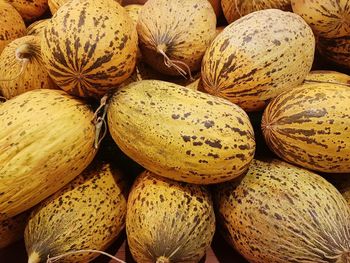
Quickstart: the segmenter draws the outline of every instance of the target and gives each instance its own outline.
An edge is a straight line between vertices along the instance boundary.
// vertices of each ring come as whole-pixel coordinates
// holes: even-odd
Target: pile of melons
[[[212,242],[216,231],[248,262],[317,262],[350,262],[350,152],[350,28],[350,1],[289,0],[150,0],[146,1],[108,0],[0,0],[0,262],[11,262],[1,254],[18,241],[24,239],[28,263],[55,262],[90,262],[102,254],[117,262],[125,262],[105,252],[125,229],[127,243],[133,259],[139,263],[201,262]]]

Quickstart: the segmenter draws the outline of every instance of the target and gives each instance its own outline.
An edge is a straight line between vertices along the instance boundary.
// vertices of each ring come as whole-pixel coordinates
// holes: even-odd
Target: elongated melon
[[[0,56],[0,89],[4,97],[8,99],[28,91],[36,89],[59,89],[50,78],[42,60],[40,44],[40,36],[24,36],[13,41],[6,46]]]
[[[6,1],[2,0],[0,0],[0,54],[7,44],[16,38],[24,36],[26,31],[26,27],[23,20],[21,16],[15,8]]]
[[[272,101],[265,110],[262,121],[262,127],[264,136],[268,145],[278,156],[287,161],[309,169],[324,172],[339,173],[350,172],[350,134],[349,130],[350,124],[350,90],[347,86],[331,83],[315,83],[306,85],[291,91],[283,93]]]
[[[118,90],[111,99],[107,114],[109,130],[114,140],[125,154],[152,172],[176,180],[193,183],[208,184],[227,181],[236,177],[245,171],[253,157],[255,149],[254,133],[247,114],[240,108],[226,100],[168,82],[145,80],[130,84]]]
[[[124,8],[114,0],[96,0],[92,1],[84,0],[74,0],[67,3],[61,8],[57,12],[51,19],[45,29],[41,44],[43,60],[52,78],[60,88],[73,95],[84,97],[101,97],[109,90],[114,88],[128,78],[132,73],[135,67],[138,42],[137,32],[133,24],[131,19]]]
[[[316,35],[327,38],[337,38],[347,36],[349,36],[350,32],[350,11],[349,4],[348,0],[326,0],[328,1],[320,0],[291,0],[292,6],[294,12],[302,17],[312,28]]]
[[[225,98],[237,104],[247,111],[257,111],[263,109],[271,98],[275,97],[283,91],[292,89],[301,84],[311,68],[313,62],[315,47],[315,39],[311,29],[301,17],[292,13],[274,9],[268,9],[252,13],[230,24],[214,40],[207,50],[203,59],[201,72],[204,89],[208,93]]]
[[[90,249],[102,251],[107,248],[125,226],[127,186],[125,179],[118,169],[109,163],[104,163],[96,161],[90,166],[80,175],[70,183],[40,204],[39,206],[35,208],[25,230],[25,241],[30,263],[38,263],[46,261],[48,256],[52,258],[71,252],[78,250]],[[63,262],[89,262],[99,254],[94,253],[77,253],[62,258]]]
[[[8,246],[17,241],[23,238],[24,234],[24,230],[30,213],[29,211],[26,211],[18,215],[8,219],[0,221],[0,249],[1,249]]]
[[[219,222],[227,232],[231,244],[250,262],[262,263],[271,262],[275,263],[310,262],[316,263],[338,262],[349,262],[350,258],[350,208],[342,196],[333,186],[320,176],[308,171],[277,160],[266,162],[262,162],[254,160],[247,173],[239,183],[235,182],[223,184],[215,190],[215,202]]]
[[[129,196],[127,208],[126,226],[128,243],[132,254],[135,260],[140,263],[150,263],[155,262],[159,263],[182,262],[197,262],[204,256],[206,249],[210,246],[215,230],[215,217],[210,192],[203,186],[181,183],[157,176],[147,170],[139,176],[133,186]]]
[[[14,216],[30,208],[58,190],[82,172],[91,161],[96,153],[94,146],[95,134],[95,128],[92,122],[93,118],[93,112],[83,101],[75,99],[61,90],[51,90],[41,89],[26,92],[1,104],[0,120],[0,221]]]

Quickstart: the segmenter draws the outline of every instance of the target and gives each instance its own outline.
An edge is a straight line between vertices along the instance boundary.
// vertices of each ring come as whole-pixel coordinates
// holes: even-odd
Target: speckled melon
[[[8,99],[30,90],[39,89],[51,89],[58,88],[53,82],[49,76],[47,71],[42,61],[40,45],[40,36],[24,36],[13,41],[6,46],[0,56],[0,89],[4,97]]]
[[[164,74],[173,75],[188,75],[189,71],[195,71],[200,69],[200,64],[205,51],[215,36],[216,21],[216,17],[212,7],[207,0],[174,0],[170,1],[166,0],[149,0],[143,7],[139,16],[137,27],[139,38],[139,43],[143,58],[151,67]]]
[[[350,172],[350,133],[349,129],[350,125],[350,90],[348,86],[331,83],[313,83],[284,93],[272,100],[265,110],[262,121],[262,127],[264,136],[268,145],[278,156],[287,161],[309,169],[323,172],[340,173]]]
[[[316,35],[323,37],[330,38],[336,38],[340,37],[349,36],[350,32],[350,6],[348,0],[326,0],[328,1],[320,0],[291,0],[292,6],[294,12],[299,15],[311,26],[314,31]]]
[[[263,109],[269,100],[284,91],[292,89],[302,83],[304,79],[311,69],[313,61],[315,48],[315,40],[311,29],[301,17],[292,13],[274,9],[268,9],[252,13],[230,24],[214,40],[206,52],[202,64],[202,78],[205,91],[213,95],[225,98],[237,104],[247,111],[255,111]]]
[[[52,15],[54,15],[56,13],[59,8],[69,1],[70,0],[48,0],[48,5]],[[120,3],[123,1],[121,0],[113,0],[119,3]]]
[[[16,38],[24,36],[26,31],[26,27],[23,20],[21,16],[15,8],[6,1],[2,0],[0,0],[0,54],[7,44]]]
[[[18,215],[8,219],[0,221],[0,249],[4,248],[22,239],[24,234],[24,230],[30,213],[29,211],[26,211]]]
[[[229,24],[231,23],[239,18],[256,11],[268,9],[279,9],[287,11],[291,9],[291,4],[290,0],[253,0],[255,1],[249,0],[221,0],[221,3],[224,15]]]
[[[118,90],[111,99],[107,114],[109,130],[114,140],[125,154],[152,172],[179,181],[202,184],[211,184],[231,180],[245,171],[253,157],[255,149],[255,143],[253,130],[247,115],[242,109],[226,100],[216,97],[178,85],[167,82],[151,80],[143,80],[129,85]]]
[[[344,67],[347,69],[350,69],[350,35],[345,37],[330,39],[322,38],[318,38],[318,43],[317,47],[319,52],[323,57],[332,62],[336,65]]]
[[[94,146],[95,134],[95,128],[92,122],[93,118],[93,112],[85,103],[72,97],[60,90],[40,89],[26,92],[1,104],[0,120],[0,221],[14,216],[30,208],[58,190],[82,172],[91,161],[96,153]]]
[[[84,172],[63,188],[47,199],[34,209],[25,230],[25,243],[30,263],[36,263],[45,262],[48,256],[53,257],[78,250],[90,249],[104,251],[118,235],[125,225],[127,186],[125,179],[119,170],[110,163],[104,163],[96,161],[90,166]],[[77,253],[63,258],[59,262],[69,262],[74,263],[91,261],[100,254],[94,253]]]
[[[141,9],[143,6],[139,4],[133,4],[131,5],[127,5],[125,8],[125,9],[132,20],[135,26],[136,27],[138,19]]]
[[[15,7],[25,21],[32,21],[37,19],[38,18],[43,15],[48,8],[48,0],[7,0],[11,5]]]
[[[60,8],[50,21],[45,29],[41,44],[43,60],[52,78],[60,88],[73,95],[84,97],[101,97],[109,90],[114,88],[125,80],[132,74],[136,62],[137,46],[137,34],[136,29],[133,25],[131,19],[123,7],[114,0],[97,0],[93,1],[83,0],[73,0],[64,5],[64,8]]]
[[[309,73],[306,77],[304,81],[304,84],[313,83],[320,83],[324,82],[329,83],[336,83],[340,84],[342,83],[346,85],[350,84],[350,76],[346,74],[340,72],[327,70],[314,70]]]
[[[138,177],[133,186],[128,199],[126,222],[127,239],[130,250],[135,260],[139,263],[143,263],[198,262],[205,255],[206,249],[210,246],[215,229],[215,217],[210,192],[203,186],[181,183],[157,176],[147,170]]]
[[[343,197],[333,186],[320,176],[308,171],[277,160],[265,162],[253,160],[248,172],[242,179],[240,183],[235,182],[223,184],[215,190],[215,205],[217,209],[219,222],[227,232],[230,242],[249,262],[264,263],[269,262],[273,263],[302,262],[324,263],[331,262],[349,262],[350,258],[350,209]]]
[[[44,29],[45,29],[47,25],[50,20],[51,19],[42,19],[44,20],[39,20],[31,24],[27,27],[27,35],[31,35],[40,36],[40,37],[44,35]]]

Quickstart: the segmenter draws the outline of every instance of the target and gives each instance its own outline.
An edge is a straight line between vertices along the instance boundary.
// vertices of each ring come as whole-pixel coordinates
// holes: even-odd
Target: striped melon
[[[33,89],[53,89],[57,87],[50,78],[42,60],[40,45],[40,36],[24,36],[13,41],[6,46],[0,56],[0,89],[4,97],[8,99]]]
[[[233,182],[222,184],[215,191],[215,202],[219,222],[223,227],[230,243],[250,262],[259,263],[299,263],[303,262],[322,263],[345,263],[350,261],[350,208],[342,196],[333,186],[320,176],[308,171],[277,160],[264,162],[253,160],[248,172],[239,183]]]
[[[4,248],[8,246],[17,241],[22,239],[24,234],[24,230],[30,213],[29,211],[25,211],[25,212],[13,217],[0,221],[0,249]]]
[[[39,20],[33,23],[27,27],[27,35],[31,35],[42,36],[44,35],[44,29],[45,29],[47,25],[50,20],[51,19],[42,19],[44,20]]]
[[[320,0],[291,0],[293,11],[302,17],[312,28],[316,35],[327,38],[335,38],[349,36],[350,32],[350,8],[348,0],[326,0],[328,1]]]
[[[255,111],[263,109],[269,100],[284,91],[292,89],[302,83],[304,79],[311,69],[314,57],[315,39],[311,29],[302,18],[295,14],[273,9],[254,12],[230,24],[214,40],[207,50],[203,59],[201,72],[203,84],[205,91],[213,95],[225,98],[237,104],[247,111]]]
[[[157,176],[149,171],[145,171],[136,180],[131,190],[128,200],[126,222],[127,239],[132,255],[137,262],[142,263],[198,262],[205,254],[206,250],[210,245],[215,231],[215,216],[210,192],[203,186],[182,183]]]
[[[23,20],[21,16],[15,8],[6,1],[4,0],[0,0],[0,54],[7,44],[16,38],[24,36],[26,31],[26,27]]]
[[[125,80],[132,74],[136,62],[137,46],[137,34],[136,29],[133,25],[131,19],[123,7],[114,0],[97,0],[93,1],[85,0],[73,0],[64,5],[64,8],[60,8],[50,21],[45,29],[41,44],[43,60],[52,78],[60,88],[73,95],[84,97],[101,97],[109,90],[114,88]]]
[[[345,37],[330,39],[322,38],[318,38],[318,50],[321,55],[328,60],[332,62],[336,65],[344,67],[348,69],[350,69],[350,36],[345,36]]]
[[[38,89],[21,94],[1,104],[0,120],[0,221],[12,217],[30,208],[58,190],[82,172],[91,161],[96,153],[94,146],[95,134],[95,128],[92,122],[93,112],[83,101],[75,99],[61,90]]]
[[[215,36],[216,20],[216,16],[210,3],[206,0],[174,0],[170,1],[166,0],[150,0],[142,7],[137,26],[141,51],[144,61],[161,73],[169,75],[188,76],[190,72],[199,70],[204,53]]]
[[[45,12],[48,8],[48,1],[46,0],[7,0],[11,5],[15,7],[25,21],[31,21],[35,20],[44,14]]]
[[[256,11],[267,9],[279,9],[287,11],[287,10],[291,10],[291,6],[290,0],[253,0],[255,1],[247,0],[221,0],[221,3],[224,15],[229,24],[231,23],[239,18]]]
[[[278,156],[287,161],[309,169],[324,172],[341,173],[350,172],[350,133],[349,129],[350,125],[350,90],[348,86],[330,83],[313,83],[284,93],[272,100],[265,110],[262,121],[262,127],[264,136],[268,145]]]
[[[35,263],[45,262],[48,257],[52,258],[52,262],[55,257],[78,250],[90,249],[104,251],[116,238],[125,225],[127,188],[125,179],[118,169],[109,163],[103,163],[98,160],[91,165],[81,174],[70,183],[40,204],[34,209],[25,230],[25,243],[29,258],[28,263]],[[59,262],[89,262],[100,254],[94,253],[76,253],[62,258]]]
[[[211,184],[230,180],[238,176],[247,169],[255,151],[255,143],[253,130],[247,114],[240,108],[226,100],[168,82],[151,80],[143,80],[129,85],[118,90],[111,99],[108,109],[108,126],[113,139],[124,153],[150,171],[175,180],[200,184]]]

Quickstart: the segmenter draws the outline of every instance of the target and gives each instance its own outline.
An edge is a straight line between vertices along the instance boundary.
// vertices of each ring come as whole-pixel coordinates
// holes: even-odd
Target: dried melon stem
[[[161,256],[157,258],[156,263],[170,263],[170,262],[169,258],[162,256]]]
[[[70,255],[85,253],[96,253],[104,255],[116,261],[117,262],[122,263],[126,263],[126,262],[115,257],[105,252],[97,250],[92,250],[86,249],[88,250],[80,250],[68,252],[61,255],[56,256],[51,258],[48,256],[46,263],[50,263],[59,261],[60,259]],[[31,261],[30,263],[32,263]]]
[[[166,53],[167,48],[165,44],[160,44],[159,46],[158,44],[156,51],[162,55],[163,55],[164,60],[164,64],[169,68],[173,67],[179,74],[185,78],[187,78],[187,73],[189,76],[191,81],[194,80],[192,76],[191,71],[188,65],[185,63],[179,60],[173,60],[168,57]],[[178,65],[181,65],[185,67],[187,69],[185,70]]]
[[[108,107],[108,102],[110,95],[108,93],[101,98],[99,107],[97,109],[94,114],[93,121],[93,122],[95,126],[95,141],[94,146],[97,150],[99,146],[105,136],[106,136],[107,132],[106,116]],[[102,136],[100,136],[102,130],[104,131],[103,132]],[[101,116],[99,116],[100,112],[102,112]]]
[[[16,49],[15,54],[16,59],[20,61],[22,64],[21,69],[18,74],[10,78],[0,79],[0,81],[10,81],[15,80],[21,76],[25,70],[28,63],[30,59],[35,53],[35,52],[28,43],[25,43],[21,45]]]

